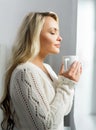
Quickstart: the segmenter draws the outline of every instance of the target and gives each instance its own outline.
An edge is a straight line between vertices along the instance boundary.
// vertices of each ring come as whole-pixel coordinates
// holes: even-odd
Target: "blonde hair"
[[[45,19],[45,17],[49,16],[58,21],[58,18],[56,14],[52,12],[30,12],[24,19],[19,31],[15,42],[15,46],[13,47],[13,51],[12,56],[11,63],[6,73],[5,80],[5,89],[4,94],[1,101],[0,106],[0,107],[3,111],[4,115],[4,118],[1,124],[3,130],[9,130],[11,128],[13,130],[14,125],[14,121],[11,114],[10,105],[10,100],[9,87],[11,75],[13,71],[16,67],[17,65],[25,62],[31,58],[32,59],[34,59],[38,54],[40,50],[40,33],[42,29]]]

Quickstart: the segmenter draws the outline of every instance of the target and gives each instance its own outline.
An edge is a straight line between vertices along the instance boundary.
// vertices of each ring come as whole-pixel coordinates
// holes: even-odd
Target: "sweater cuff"
[[[61,84],[67,85],[72,88],[78,83],[70,79],[60,75],[58,77],[58,82]]]

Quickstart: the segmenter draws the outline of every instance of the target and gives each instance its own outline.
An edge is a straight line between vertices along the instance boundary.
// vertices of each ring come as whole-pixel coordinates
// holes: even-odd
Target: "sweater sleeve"
[[[20,120],[20,123],[24,125],[24,127],[31,129],[33,128],[35,130],[52,130],[56,128],[57,128],[64,116],[65,115],[69,113],[72,105],[72,102],[74,94],[74,87],[75,83],[72,81],[68,79],[61,76],[58,77],[58,81],[54,98],[50,104],[49,103],[47,100],[46,96],[42,91],[42,87],[43,83],[41,78],[40,77],[37,73],[33,71],[33,72],[27,69],[21,69],[23,70],[18,70],[13,77],[10,84],[10,93],[12,101],[13,104],[19,120]]]

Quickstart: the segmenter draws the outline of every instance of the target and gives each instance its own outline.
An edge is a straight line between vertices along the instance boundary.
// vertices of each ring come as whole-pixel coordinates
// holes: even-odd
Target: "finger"
[[[72,80],[76,81],[77,82],[78,82],[82,71],[82,67],[81,63],[76,61],[76,62],[73,63],[68,71],[67,71],[65,76],[66,76]]]
[[[80,74],[80,63],[76,61],[77,62],[74,62],[69,71],[69,76],[73,79],[77,79]]]
[[[81,74],[82,72],[82,66],[80,62],[78,62],[77,67],[75,73],[77,74]]]
[[[60,68],[59,74],[63,74],[64,72],[64,65],[63,62]]]
[[[80,78],[81,72],[81,67],[82,69],[81,63],[78,62],[75,70],[73,74],[73,78],[77,83]]]
[[[73,79],[75,75],[74,72],[77,65],[77,61],[75,61],[71,66],[67,72],[66,72],[68,77],[72,79]]]
[[[74,72],[77,65],[77,61],[76,61],[70,66],[69,70],[70,72]]]
[[[82,72],[82,64],[80,64],[80,75]]]
[[[73,72],[75,72],[73,73],[77,75],[79,72],[80,74],[80,63],[78,61]]]

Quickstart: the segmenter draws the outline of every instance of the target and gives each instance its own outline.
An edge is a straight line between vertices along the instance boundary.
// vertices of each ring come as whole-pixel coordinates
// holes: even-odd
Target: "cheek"
[[[40,41],[41,47],[48,48],[52,46],[53,44],[53,43],[52,40],[53,42],[52,38],[51,38],[47,36],[41,36]]]

